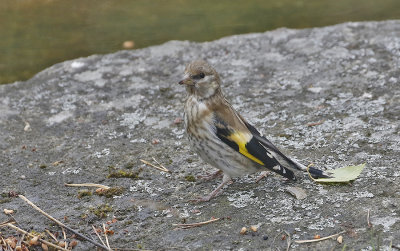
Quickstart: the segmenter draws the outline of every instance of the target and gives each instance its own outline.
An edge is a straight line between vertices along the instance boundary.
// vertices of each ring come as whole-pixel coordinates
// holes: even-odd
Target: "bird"
[[[210,200],[220,193],[225,185],[232,183],[232,179],[245,175],[270,170],[290,180],[296,180],[294,170],[308,171],[313,178],[324,178],[329,177],[328,173],[313,167],[307,167],[286,156],[241,115],[235,110],[222,93],[220,76],[214,68],[204,60],[195,60],[187,65],[185,69],[183,79],[177,83],[186,88],[187,98],[184,107],[184,124],[188,140],[193,150],[207,163],[220,170],[210,177],[223,173],[222,182],[209,194],[196,200],[197,202]]]

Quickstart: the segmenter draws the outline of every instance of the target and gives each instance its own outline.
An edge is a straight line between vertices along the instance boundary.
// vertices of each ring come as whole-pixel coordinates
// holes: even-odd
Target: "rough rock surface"
[[[8,198],[9,191],[20,192],[50,214],[80,231],[93,236],[91,225],[99,225],[115,217],[117,221],[107,226],[115,232],[110,238],[111,247],[142,248],[164,250],[222,249],[251,250],[285,249],[288,238],[282,240],[283,231],[289,233],[292,240],[311,239],[317,234],[322,237],[344,231],[342,245],[334,239],[310,244],[291,244],[297,250],[342,250],[344,243],[348,249],[368,250],[400,244],[400,122],[400,21],[348,23],[328,27],[302,30],[280,29],[264,33],[233,36],[206,43],[174,41],[158,46],[106,55],[97,55],[60,63],[43,71],[28,81],[0,86],[0,190],[0,208],[15,209],[15,217],[22,228],[43,232],[46,227],[55,232],[61,230],[18,198]],[[189,149],[182,123],[174,123],[175,119],[182,117],[185,90],[177,84],[187,63],[199,57],[208,60],[222,76],[224,94],[239,111],[284,152],[306,164],[312,162],[322,169],[331,169],[353,164],[368,163],[361,176],[350,185],[322,185],[314,183],[303,173],[298,173],[299,181],[292,183],[272,174],[258,183],[254,183],[257,175],[240,178],[219,196],[208,203],[193,204],[190,200],[208,193],[218,184],[219,180],[203,182],[195,177],[213,169],[206,165]],[[84,188],[65,187],[63,183],[85,183],[89,182],[125,188],[121,195],[108,198],[94,194],[78,198],[78,192]],[[173,224],[205,221],[213,217],[223,219],[205,226],[184,230],[175,230]],[[300,187],[308,193],[306,199],[298,200],[285,191],[292,186]],[[143,164],[140,159],[153,162],[153,157],[170,170],[170,175]],[[240,229],[253,225],[259,225],[258,232],[240,235]],[[118,171],[133,172],[133,177],[117,178],[107,176]],[[80,240],[77,250],[93,250],[93,245]],[[109,206],[104,219],[95,215],[104,204]],[[369,210],[372,228],[366,223]],[[14,233],[3,228],[2,235]],[[0,222],[8,218],[0,214]]]

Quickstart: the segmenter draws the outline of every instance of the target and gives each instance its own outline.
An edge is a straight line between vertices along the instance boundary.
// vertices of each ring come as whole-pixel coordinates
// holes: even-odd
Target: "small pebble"
[[[73,248],[77,245],[77,241],[75,240],[74,240],[70,242],[69,247]]]
[[[63,241],[59,241],[58,243],[58,247],[59,246],[64,248],[65,246],[65,242]]]
[[[264,235],[263,238],[263,240],[268,240],[268,236],[266,235]]]
[[[3,212],[4,210],[4,214],[9,215],[14,213],[14,210],[4,209]]]
[[[242,227],[241,231],[240,229],[240,234],[243,235],[245,235],[247,232],[247,228],[246,227]]]
[[[37,236],[36,236],[34,237],[33,238],[29,240],[29,244],[30,246],[34,245],[38,245],[39,243],[38,239],[40,238]]]
[[[48,246],[46,244],[42,243],[41,248],[42,246],[43,251],[48,251]]]
[[[123,48],[126,49],[130,49],[134,48],[135,45],[134,41],[127,41],[123,42]]]

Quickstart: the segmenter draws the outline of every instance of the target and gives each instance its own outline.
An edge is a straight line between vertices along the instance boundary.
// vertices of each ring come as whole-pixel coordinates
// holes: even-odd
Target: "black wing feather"
[[[296,178],[292,170],[286,168],[279,163],[277,159],[275,159],[267,149],[261,145],[257,138],[253,135],[252,139],[246,144],[246,147],[249,153],[261,160],[264,164],[264,166],[270,170],[275,172],[287,178],[292,180],[296,180]]]
[[[259,165],[267,168],[272,171],[277,173],[289,179],[294,180],[296,179],[294,174],[291,170],[286,168],[280,164],[278,160],[274,158],[268,150],[268,148],[264,147],[254,135],[255,134],[260,135],[258,131],[253,127],[250,128],[248,127],[253,136],[250,141],[246,143],[245,147],[249,154],[253,155],[256,158],[261,161],[265,165],[260,165],[260,163],[254,162]],[[229,139],[229,136],[235,133],[233,129],[228,127],[228,125],[221,119],[215,116],[214,120],[216,129],[216,134],[219,139],[233,149],[239,153],[239,145],[234,141]],[[277,148],[271,144],[274,148],[274,151]],[[246,122],[246,126],[248,125]]]
[[[271,149],[293,167],[299,170],[303,171],[307,171],[307,169],[302,168],[295,162],[282,153],[282,152],[267,139],[261,135],[255,127],[248,123],[248,122],[244,121],[245,124],[249,130],[253,135],[254,139],[255,137],[259,143],[269,149]],[[308,171],[314,179],[315,178],[328,178],[331,177],[324,172],[323,171],[313,167],[308,167]]]

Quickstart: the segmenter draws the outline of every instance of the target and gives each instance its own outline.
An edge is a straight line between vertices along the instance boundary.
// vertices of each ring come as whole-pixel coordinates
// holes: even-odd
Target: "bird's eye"
[[[193,79],[201,79],[205,77],[205,74],[202,72],[196,75],[192,76]]]

